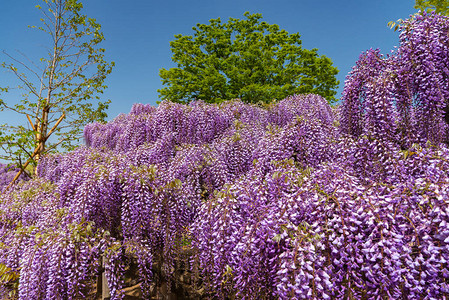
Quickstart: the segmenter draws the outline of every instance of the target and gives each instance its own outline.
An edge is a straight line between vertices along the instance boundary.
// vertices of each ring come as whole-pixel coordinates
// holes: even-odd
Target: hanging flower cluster
[[[273,297],[283,299],[356,299],[379,298],[398,299],[443,298],[449,296],[449,205],[448,150],[416,147],[405,152],[365,138],[355,142],[342,138],[331,150],[340,152],[315,168],[305,168],[292,158],[271,162],[271,169],[262,173],[257,164],[252,170],[218,193],[216,198],[204,204],[192,227],[193,243],[208,289],[217,296],[235,295],[239,299],[257,299]]]
[[[435,13],[421,12],[402,22],[400,28],[400,44],[396,51],[385,57],[377,50],[369,50],[361,55],[358,61],[346,80],[342,97],[343,103],[340,120],[342,131],[355,137],[365,134],[390,140],[400,145],[404,149],[410,147],[414,143],[424,144],[429,141],[435,144],[449,142],[448,136],[449,112],[448,104],[449,94],[449,25],[449,18]]]

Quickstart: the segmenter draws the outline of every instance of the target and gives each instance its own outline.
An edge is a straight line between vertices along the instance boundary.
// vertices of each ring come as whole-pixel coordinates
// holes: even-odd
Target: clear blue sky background
[[[318,48],[320,55],[324,54],[333,60],[334,64],[340,71],[338,78],[340,82],[337,97],[340,97],[345,78],[361,52],[371,48],[380,48],[383,54],[389,53],[398,43],[398,33],[388,28],[387,23],[392,20],[403,19],[415,12],[413,0],[229,0],[127,0],[83,0],[84,11],[89,17],[96,18],[101,25],[106,39],[103,44],[108,61],[115,61],[116,66],[106,83],[109,87],[100,98],[112,100],[108,113],[111,120],[120,113],[128,113],[133,103],[149,103],[156,105],[158,98],[157,89],[163,87],[158,74],[159,69],[174,67],[171,57],[169,42],[173,40],[175,34],[192,34],[191,28],[198,23],[207,23],[210,19],[220,17],[225,23],[230,17],[242,18],[245,11],[263,14],[263,20],[271,24],[276,24],[290,33],[300,33],[305,49]],[[28,29],[27,25],[39,25],[40,12],[34,6],[43,2],[38,0],[0,0],[0,49],[17,56],[17,49],[35,61],[45,54],[45,48],[48,44],[48,37],[36,30]],[[15,82],[12,74],[0,69],[0,86],[9,85],[13,87]],[[0,113],[0,123],[20,121],[26,124],[26,119],[18,120],[16,115]],[[12,103],[21,96],[13,94],[0,94],[0,98]],[[5,61],[7,57],[0,53],[0,61]]]

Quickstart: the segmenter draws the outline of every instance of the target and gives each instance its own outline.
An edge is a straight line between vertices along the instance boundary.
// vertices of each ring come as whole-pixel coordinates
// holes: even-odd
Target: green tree
[[[181,102],[188,102],[198,98],[208,102],[218,102],[235,98],[239,98],[246,102],[253,103],[261,101],[268,102],[274,99],[280,99],[295,93],[315,93],[325,97],[329,102],[334,102],[336,93],[335,89],[339,83],[336,79],[337,70],[330,59],[324,56],[318,56],[317,49],[308,50],[301,47],[301,42],[299,33],[290,34],[284,30],[280,30],[278,25],[271,25],[265,22],[261,22],[262,14],[251,14],[246,11],[244,20],[230,18],[228,23],[222,23],[220,18],[210,20],[210,24],[199,24],[193,28],[194,36],[175,35],[175,40],[170,43],[173,61],[178,65],[174,68],[160,70],[160,76],[165,87],[158,90],[160,98]]]
[[[449,0],[416,0],[414,8],[416,9],[425,11],[426,10],[435,11],[440,14],[445,15],[449,15]]]
[[[0,158],[14,162],[23,169],[31,162],[33,166],[41,156],[46,153],[63,149],[68,150],[72,149],[79,141],[85,124],[96,121],[104,121],[109,102],[100,102],[97,94],[102,93],[105,88],[104,81],[106,77],[111,71],[114,63],[107,63],[104,59],[104,49],[98,46],[104,39],[100,25],[93,19],[81,14],[83,6],[79,0],[43,0],[43,6],[36,6],[42,13],[42,27],[30,26],[46,33],[48,37],[48,55],[40,60],[37,64],[20,60],[4,51],[10,62],[1,65],[13,73],[18,80],[19,84],[17,88],[23,92],[21,99],[14,104],[9,104],[0,99],[0,110],[13,112],[23,116],[24,125],[15,126],[4,124],[0,126],[0,146],[3,151]],[[8,87],[2,87],[0,91],[7,92],[12,90]]]

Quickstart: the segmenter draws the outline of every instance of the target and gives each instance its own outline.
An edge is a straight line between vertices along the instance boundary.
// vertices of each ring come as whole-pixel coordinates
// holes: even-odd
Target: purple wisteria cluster
[[[135,104],[130,113],[121,115],[107,124],[91,124],[84,129],[86,145],[70,153],[43,157],[38,166],[38,176],[32,180],[20,182],[0,196],[0,297],[27,299],[74,299],[94,296],[96,279],[104,270],[112,299],[122,299],[130,265],[137,266],[137,278],[144,299],[154,296],[154,287],[166,282],[169,289],[178,286],[177,270],[181,265],[188,270],[197,293],[191,298],[230,299],[444,299],[449,297],[449,150],[446,144],[445,100],[449,91],[445,69],[447,59],[448,19],[434,14],[421,13],[402,23],[401,44],[397,52],[385,58],[375,49],[362,55],[347,80],[341,107],[332,109],[322,97],[315,95],[297,95],[263,106],[244,104],[239,99],[212,105],[198,100],[188,105],[164,101],[157,107]]]
[[[208,288],[222,297],[232,294],[239,299],[261,299],[266,298],[295,299],[367,299],[371,298],[400,299],[442,299],[449,295],[449,205],[448,150],[416,147],[405,152],[367,138],[356,141],[341,137],[330,149],[329,159],[314,168],[305,167],[292,158],[270,162],[271,169],[261,171],[258,165],[219,193],[216,198],[204,204],[198,217],[192,225],[193,243]]]
[[[443,16],[433,13],[421,12],[402,22],[400,28],[400,43],[397,50],[384,57],[378,50],[371,49],[362,54],[352,71],[347,77],[342,97],[343,103],[340,123],[343,131],[356,137],[364,134],[393,141],[404,149],[410,147],[414,143],[425,144],[428,140],[435,144],[444,143],[449,144],[448,134],[449,112],[448,102],[449,96],[449,43],[449,17]]]

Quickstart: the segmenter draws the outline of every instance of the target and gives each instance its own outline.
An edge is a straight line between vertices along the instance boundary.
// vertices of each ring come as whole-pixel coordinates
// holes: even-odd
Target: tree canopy
[[[280,29],[278,25],[271,25],[261,20],[263,15],[246,12],[243,20],[231,18],[227,23],[222,23],[220,18],[210,20],[210,24],[197,24],[193,29],[194,35],[175,35],[175,40],[170,43],[171,49],[173,54],[172,58],[178,67],[160,70],[160,76],[165,87],[158,90],[160,98],[178,102],[189,102],[195,99],[201,99],[207,102],[218,102],[231,99],[238,98],[247,103],[268,102],[274,99],[282,99],[291,94],[313,93],[323,96],[330,102],[335,102],[336,88],[339,83],[336,78],[338,71],[329,58],[323,55],[319,56],[316,49],[309,50],[303,48],[299,33],[289,34],[286,30]]]
[[[42,13],[42,27],[30,26],[46,33],[48,37],[47,44],[47,56],[40,59],[40,63],[22,60],[5,52],[10,61],[1,65],[13,74],[19,82],[18,88],[23,92],[21,100],[14,104],[0,99],[0,109],[18,114],[23,121],[24,125],[13,126],[9,124],[0,125],[0,146],[2,151],[0,158],[14,162],[23,169],[30,162],[34,163],[43,154],[56,149],[73,149],[81,135],[84,125],[96,121],[104,121],[108,102],[99,102],[99,97],[95,94],[100,93],[106,88],[104,81],[114,65],[105,61],[104,56],[105,50],[98,45],[104,40],[100,25],[95,19],[89,18],[81,13],[83,6],[79,0],[43,0],[42,6],[36,6]],[[8,92],[10,87],[0,87],[0,92]],[[52,139],[48,138],[53,134]]]

